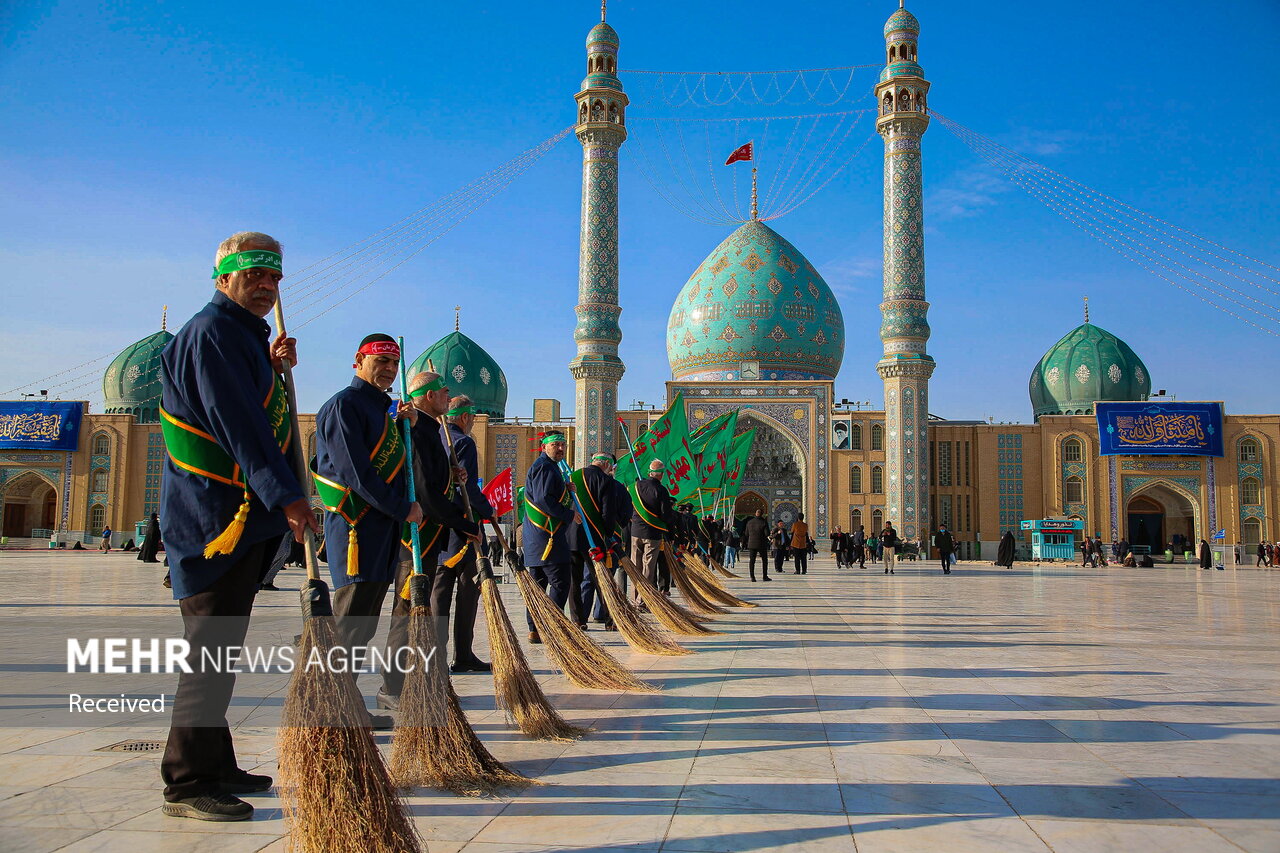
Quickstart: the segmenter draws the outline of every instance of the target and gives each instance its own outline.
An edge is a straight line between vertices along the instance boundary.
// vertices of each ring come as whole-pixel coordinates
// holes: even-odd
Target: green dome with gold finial
[[[1086,314],[1085,322],[1067,334],[1048,350],[1033,370],[1029,380],[1029,392],[1036,420],[1045,415],[1086,415],[1094,413],[1094,403],[1098,401],[1145,401],[1151,393],[1151,379],[1146,366],[1129,345],[1113,334],[1089,322]]]
[[[165,329],[162,321],[162,329],[134,343],[121,352],[108,366],[103,379],[104,412],[108,414],[133,414],[139,423],[158,423],[161,391],[160,371],[161,365],[161,353],[174,336]]]
[[[428,370],[428,361],[434,366],[434,371],[443,376],[452,396],[467,395],[473,400],[477,414],[485,414],[494,419],[504,419],[508,393],[507,381],[501,367],[480,345],[460,331],[455,322],[455,330],[433,344],[412,362],[408,370],[409,375]]]

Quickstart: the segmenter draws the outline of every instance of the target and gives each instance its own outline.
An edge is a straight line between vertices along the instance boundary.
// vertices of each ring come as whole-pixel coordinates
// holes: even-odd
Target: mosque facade
[[[1000,535],[1028,519],[1080,518],[1085,532],[1161,549],[1176,536],[1248,544],[1280,538],[1280,415],[1226,414],[1222,422],[1223,456],[1105,454],[1094,410],[1096,402],[1147,401],[1154,387],[1147,366],[1125,342],[1089,320],[1069,331],[1032,367],[1028,383],[1032,422],[1013,425],[937,418],[928,411],[928,383],[935,366],[925,346],[931,334],[925,302],[921,141],[928,124],[927,84],[918,61],[919,22],[902,8],[885,24],[886,65],[877,88],[879,130],[884,140],[884,279],[880,408],[851,411],[835,390],[846,347],[840,302],[803,253],[770,225],[755,219],[743,223],[714,248],[674,294],[665,341],[671,372],[667,400],[682,392],[691,429],[731,409],[741,409],[738,431],[758,430],[735,514],[745,517],[760,508],[772,520],[790,522],[803,512],[820,543],[836,529],[875,531],[891,521],[905,537],[924,537],[944,523],[958,539],[962,556],[991,558]],[[498,361],[458,328],[415,358],[414,368],[432,367],[477,404],[476,438],[485,479],[509,467],[520,483],[537,453],[536,433],[553,424],[567,432],[579,465],[595,451],[626,452],[621,420],[633,438],[646,428],[655,410],[617,410],[617,385],[625,369],[619,354],[618,157],[625,138],[626,97],[617,76],[618,34],[602,20],[587,36],[587,74],[576,97],[577,135],[583,147],[582,211],[572,420],[535,406],[543,422],[507,418],[507,381]],[[105,371],[103,413],[83,411],[74,449],[0,446],[0,483],[4,537],[94,542],[102,527],[111,526],[119,545],[157,510],[165,449],[157,421],[159,353],[172,337],[164,328],[126,349]],[[314,415],[300,416],[304,445],[314,452]],[[0,422],[0,444],[15,428]]]

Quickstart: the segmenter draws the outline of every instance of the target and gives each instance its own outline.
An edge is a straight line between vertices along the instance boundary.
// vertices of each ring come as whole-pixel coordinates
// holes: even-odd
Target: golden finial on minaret
[[[601,0],[601,21],[605,23],[606,17],[606,12],[607,0]]]
[[[1089,297],[1085,296],[1084,299],[1084,324],[1090,324],[1089,309]]]
[[[460,331],[460,306],[455,305],[455,331]]]
[[[751,218],[754,222],[759,219],[758,212],[758,169],[753,166],[752,171],[752,184],[751,207]]]
[[[161,330],[166,332],[167,328],[167,305],[162,306],[162,326]]]

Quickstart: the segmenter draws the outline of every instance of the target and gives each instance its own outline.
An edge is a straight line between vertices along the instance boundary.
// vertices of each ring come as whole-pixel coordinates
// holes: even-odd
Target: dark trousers
[[[763,577],[768,577],[768,562],[767,549],[763,548],[749,549],[749,571],[751,579],[755,581],[755,564],[757,556],[760,560]]]
[[[808,553],[806,548],[796,548],[792,547],[791,552],[795,567],[794,572],[800,574],[807,574],[807,559]]]
[[[547,592],[553,601],[563,610],[569,598],[571,581],[571,570],[569,562],[528,567],[528,571],[538,586]],[[531,616],[527,613],[527,622],[531,631],[537,631],[536,627]]]
[[[387,641],[389,649],[398,649],[408,645],[408,631],[411,602],[401,597],[400,593],[412,572],[413,565],[410,559],[399,564],[394,585],[394,596]],[[402,690],[405,673],[393,667],[383,671],[383,688],[386,693],[393,696],[399,696]],[[433,577],[440,548],[436,547],[423,554],[423,570],[429,579]],[[437,622],[437,647],[441,642],[439,625]],[[444,653],[437,651],[438,656]]]
[[[594,574],[588,563],[589,555],[579,551],[571,552],[570,573],[569,616],[578,626],[586,626],[596,594],[596,588]]]
[[[184,639],[190,644],[189,663],[193,672],[180,674],[173,704],[171,727],[161,765],[165,800],[170,802],[216,792],[220,782],[238,769],[226,715],[236,680],[235,672],[201,672],[205,649],[210,649],[210,657],[218,661],[223,656],[217,649],[244,645],[252,607],[260,583],[279,542],[274,538],[254,545],[211,586],[178,602],[184,625]]]
[[[451,568],[441,563],[437,566],[432,590],[431,605],[440,641],[437,654],[443,659],[447,652],[448,624],[456,586],[456,604],[453,608],[453,662],[467,662],[475,657],[472,647],[480,593],[476,571],[477,562],[474,542],[459,562]]]
[[[944,572],[949,572],[952,561],[952,552],[948,551],[940,551],[941,565]]]
[[[775,574],[782,574],[782,566],[787,553],[786,548],[776,548],[773,553]]]

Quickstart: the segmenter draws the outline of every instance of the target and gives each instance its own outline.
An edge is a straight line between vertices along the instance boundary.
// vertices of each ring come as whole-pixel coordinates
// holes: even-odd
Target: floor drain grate
[[[157,751],[163,749],[165,745],[164,742],[143,740],[127,740],[96,749],[95,751],[122,752],[144,752]]]

